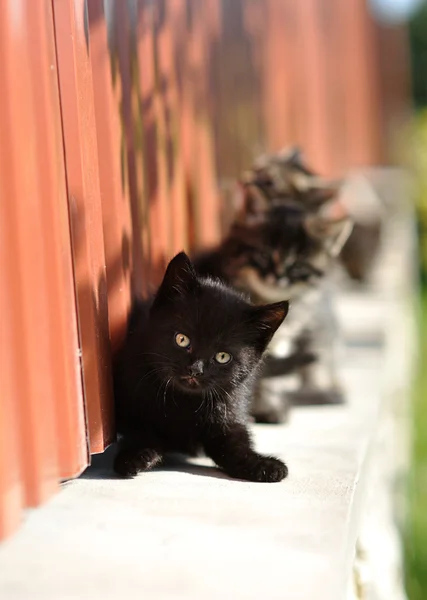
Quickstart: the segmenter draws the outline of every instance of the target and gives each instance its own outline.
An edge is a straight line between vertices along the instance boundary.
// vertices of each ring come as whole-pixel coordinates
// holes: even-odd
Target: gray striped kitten
[[[334,262],[351,230],[351,223],[335,201],[340,182],[328,182],[316,176],[303,165],[299,153],[295,151],[261,158],[243,179],[238,213],[228,236],[218,248],[200,257],[195,264],[200,272],[217,276],[250,295],[253,302],[261,303],[290,300],[291,306],[287,319],[278,330],[269,346],[262,376],[258,381],[251,412],[257,421],[273,423],[285,421],[290,401],[308,403],[336,403],[342,401],[342,394],[336,374],[336,346],[339,338],[331,301],[329,276]],[[282,375],[277,366],[286,356],[290,359]],[[297,389],[283,391],[295,382],[289,377],[290,371],[297,377]]]

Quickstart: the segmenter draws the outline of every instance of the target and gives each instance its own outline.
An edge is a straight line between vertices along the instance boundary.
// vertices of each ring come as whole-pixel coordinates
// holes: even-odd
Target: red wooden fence
[[[189,250],[217,242],[229,216],[231,183],[259,152],[298,142],[306,151],[309,162],[326,174],[337,174],[351,166],[386,161],[384,140],[394,118],[406,108],[405,40],[400,31],[386,34],[372,21],[364,0],[138,0],[40,0],[5,2],[0,21],[0,62],[2,66],[2,91],[0,95],[0,338],[0,537],[7,535],[19,522],[22,508],[43,502],[65,478],[76,476],[88,465],[90,454],[101,452],[114,440],[111,382],[111,357],[123,337],[132,293],[148,293],[158,282],[167,259],[181,248]],[[393,86],[391,71],[383,68],[386,48],[400,61],[400,87]]]

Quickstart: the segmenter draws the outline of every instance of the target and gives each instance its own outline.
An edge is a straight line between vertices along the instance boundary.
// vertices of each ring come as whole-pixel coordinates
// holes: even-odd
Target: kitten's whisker
[[[167,381],[162,381],[157,391],[156,398],[156,403],[158,402],[160,393],[165,385],[166,385]],[[164,413],[166,416],[165,405],[165,401],[164,404]]]
[[[232,397],[221,385],[217,384],[217,385],[221,391],[227,395],[231,402],[232,400],[233,402],[233,398]]]
[[[172,377],[169,377],[165,386],[163,398],[164,410],[166,415],[166,395],[168,387],[172,379]]]
[[[149,355],[153,356],[157,356],[166,360],[169,362],[170,362],[170,357],[169,357],[166,355],[158,353],[152,352],[143,352],[141,353],[136,353],[132,356],[149,356]]]
[[[179,408],[177,403],[175,399],[175,395],[173,392],[172,396],[172,400],[174,404],[177,408]],[[172,378],[172,388],[174,391],[174,380],[172,376],[171,380]]]
[[[218,390],[215,390],[219,404],[221,404],[221,408],[223,408],[223,413],[224,411],[223,417],[224,422],[227,418],[227,403],[225,402],[221,403],[221,398],[219,393]],[[223,386],[219,386],[221,391],[222,391],[227,395],[228,395],[231,400],[231,398],[227,392],[221,387]]]
[[[201,406],[205,404],[206,404],[206,399],[208,402],[208,409],[210,406],[210,390],[208,389],[202,393],[202,404],[200,405],[198,410],[200,410]],[[198,412],[197,410],[196,412]]]
[[[221,385],[217,384],[217,386],[221,392],[222,392],[228,397],[231,402],[233,402],[233,398],[232,397]]]
[[[210,418],[212,418],[214,414],[215,408],[215,400],[213,391],[212,390],[211,397],[211,401],[210,405],[211,409],[210,414]]]
[[[178,285],[173,285],[172,288],[173,289],[177,292],[179,296],[182,296],[184,294],[183,289],[177,286]]]
[[[213,415],[215,406],[215,388],[211,388],[209,391],[209,406],[210,410],[209,415],[209,419]]]
[[[217,387],[230,399],[231,403],[233,402],[233,398],[232,397],[221,385],[217,384]],[[224,413],[224,420],[227,420],[228,411],[227,408],[227,402],[223,403]],[[216,391],[218,396],[218,400],[220,400],[221,399],[219,393],[217,389]]]
[[[195,412],[196,415],[201,409],[204,404],[205,400],[205,397],[203,393],[202,394],[202,400],[198,408]]]
[[[137,392],[139,388],[141,383],[146,379],[151,376],[155,376],[157,374],[161,372],[163,372],[166,370],[163,368],[156,368],[158,369],[153,369],[151,370],[147,373],[140,379],[135,387],[133,394],[134,396],[136,392]]]

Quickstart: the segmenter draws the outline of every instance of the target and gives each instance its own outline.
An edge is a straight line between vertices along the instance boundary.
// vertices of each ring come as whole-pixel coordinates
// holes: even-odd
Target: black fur
[[[281,302],[265,306],[254,306],[220,282],[196,275],[191,262],[184,253],[180,253],[170,262],[161,285],[152,303],[135,304],[125,342],[115,361],[114,375],[116,411],[118,431],[122,437],[114,468],[120,476],[133,476],[158,464],[166,452],[175,451],[193,455],[202,450],[232,477],[254,481],[277,482],[287,476],[287,466],[276,458],[263,456],[254,451],[247,425],[249,403],[257,369],[267,345],[287,314],[288,302]],[[187,348],[180,347],[175,340],[177,333],[187,335],[191,343]],[[214,358],[217,353],[228,353],[233,357],[228,364],[219,364]]]

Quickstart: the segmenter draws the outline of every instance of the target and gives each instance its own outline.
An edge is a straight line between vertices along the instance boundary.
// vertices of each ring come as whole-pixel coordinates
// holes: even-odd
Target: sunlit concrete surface
[[[296,408],[287,426],[256,426],[255,431],[258,449],[278,455],[288,462],[290,478],[278,484],[257,484],[229,480],[205,458],[187,466],[178,463],[128,481],[115,479],[108,465],[112,452],[95,460],[95,465],[79,480],[65,484],[60,494],[44,507],[29,514],[24,527],[0,549],[0,598],[30,600],[140,598],[285,598],[289,600],[331,600],[344,597],[351,578],[355,544],[366,482],[365,463],[379,414],[384,356],[381,327],[390,312],[385,301],[353,292],[340,300],[340,315],[352,323],[342,361],[342,375],[348,395],[348,404],[342,407]],[[367,334],[373,331],[364,344],[358,320]]]
[[[95,457],[94,464],[80,479],[64,484],[62,491],[45,506],[28,514],[24,525],[18,533],[0,547],[0,599],[7,600],[117,599],[231,599],[341,600],[359,597],[382,600],[402,600],[400,549],[394,521],[394,482],[405,469],[405,423],[408,403],[408,388],[414,348],[409,296],[410,226],[398,218],[388,232],[387,252],[382,256],[376,285],[371,291],[346,290],[337,297],[337,306],[346,341],[340,364],[348,401],[344,407],[293,408],[289,424],[282,426],[254,426],[258,450],[282,457],[289,465],[290,478],[278,484],[257,484],[230,480],[204,458],[187,464],[178,461],[129,481],[115,479],[110,466],[114,447],[103,456]],[[361,589],[371,590],[361,597]]]

